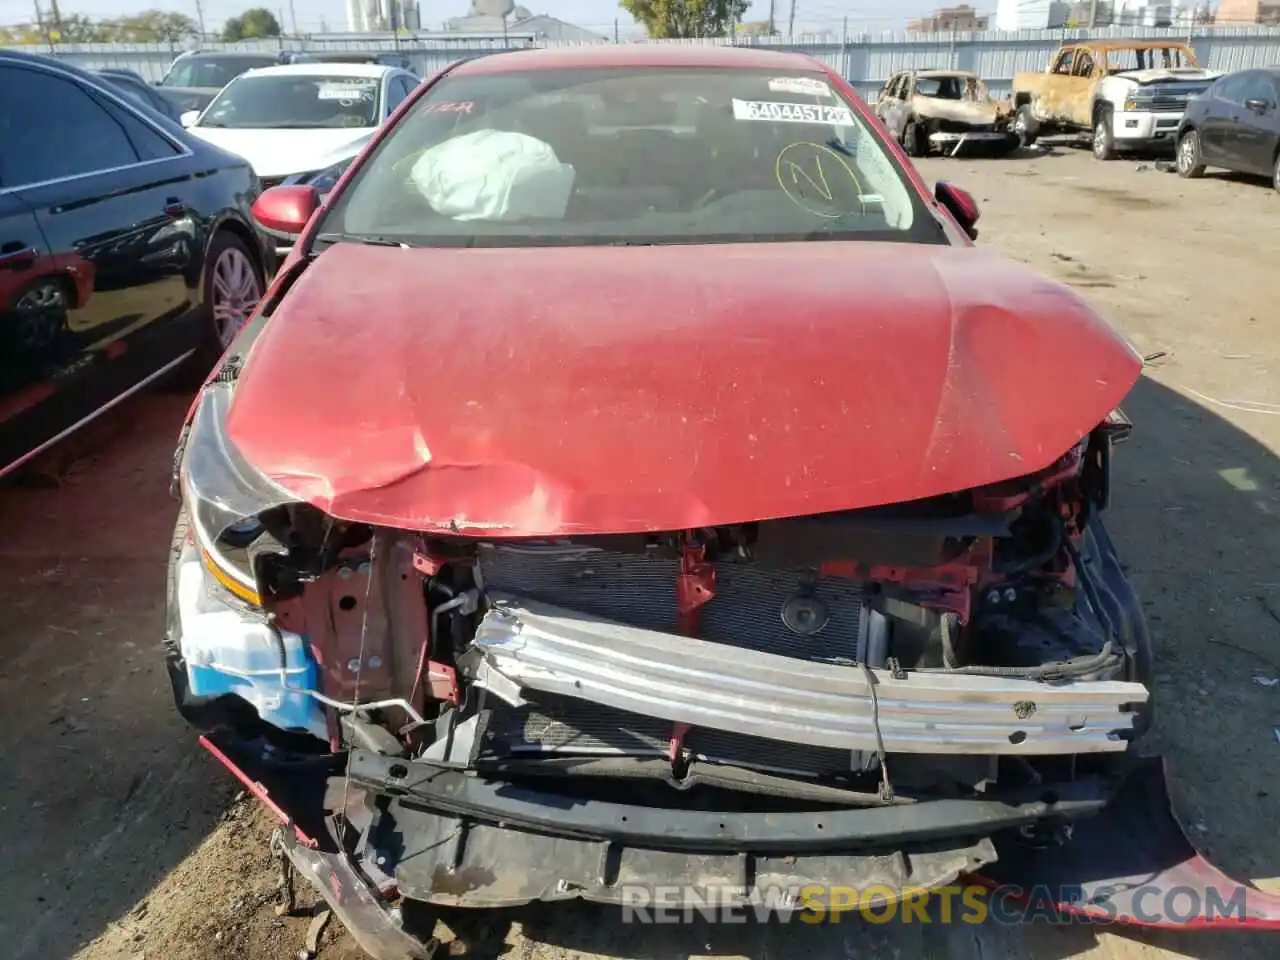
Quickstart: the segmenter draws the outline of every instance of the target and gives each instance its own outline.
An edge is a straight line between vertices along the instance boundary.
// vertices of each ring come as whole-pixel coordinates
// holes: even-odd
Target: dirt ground
[[[1145,601],[1158,646],[1159,747],[1169,757],[1177,807],[1204,851],[1230,873],[1279,890],[1280,865],[1280,689],[1253,680],[1280,674],[1280,405],[1280,363],[1279,195],[1260,182],[1221,177],[1188,183],[1136,160],[1099,164],[1085,152],[1063,149],[1001,160],[923,162],[926,177],[950,179],[972,190],[984,209],[982,242],[1077,287],[1147,354],[1160,354],[1126,406],[1138,429],[1119,453],[1112,530]],[[202,752],[174,713],[161,663],[163,570],[175,506],[167,494],[166,468],[186,399],[152,395],[126,406],[42,465],[43,472],[0,491],[0,916],[0,953],[14,960],[214,960],[283,960],[298,954],[309,917],[277,918],[273,909],[274,874],[265,849],[270,822]],[[1080,927],[869,924],[852,917],[832,926],[778,925],[647,927],[621,924],[617,912],[585,906],[530,909],[470,931],[474,954],[528,958],[607,957],[665,960],[688,957],[937,958],[1251,958],[1275,955],[1275,940],[1235,934],[1141,935]],[[355,960],[359,954],[339,929],[330,929],[321,958]]]

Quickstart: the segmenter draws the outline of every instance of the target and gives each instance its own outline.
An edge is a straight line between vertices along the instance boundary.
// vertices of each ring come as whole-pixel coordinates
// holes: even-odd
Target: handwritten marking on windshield
[[[778,155],[775,165],[775,176],[780,187],[793,202],[811,214],[829,219],[838,219],[851,213],[863,211],[870,200],[865,194],[857,173],[839,152],[828,146],[810,141],[800,141],[786,146]]]
[[[461,113],[469,115],[472,114],[475,104],[471,101],[438,101],[429,103],[424,107],[424,111],[428,113]]]

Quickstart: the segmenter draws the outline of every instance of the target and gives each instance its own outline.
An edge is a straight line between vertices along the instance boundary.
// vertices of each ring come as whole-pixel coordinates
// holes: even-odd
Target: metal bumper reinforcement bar
[[[481,619],[473,644],[481,654],[473,680],[513,705],[523,705],[525,690],[572,697],[670,721],[808,745],[867,751],[877,749],[877,722],[887,751],[897,753],[1039,755],[1124,751],[1127,744],[1120,734],[1133,728],[1132,706],[1144,703],[1149,695],[1142,684],[1118,681],[1043,681],[937,672],[918,672],[895,676],[889,671],[784,657],[687,637],[630,627],[561,608],[491,591],[492,609]]]

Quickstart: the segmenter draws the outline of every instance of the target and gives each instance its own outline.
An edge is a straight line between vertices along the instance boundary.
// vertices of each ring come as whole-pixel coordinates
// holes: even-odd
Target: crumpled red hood
[[[228,435],[248,460],[286,490],[339,518],[426,531],[518,536],[681,529],[856,508],[917,499],[1024,475],[1050,465],[1122,400],[1141,372],[1140,357],[1070,290],[980,249],[927,245],[800,242],[687,246],[491,249],[411,249],[336,245],[306,270],[267,324],[244,364],[228,420]]]

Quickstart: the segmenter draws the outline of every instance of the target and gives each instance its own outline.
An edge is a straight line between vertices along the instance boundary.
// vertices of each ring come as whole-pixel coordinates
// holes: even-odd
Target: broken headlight
[[[206,570],[220,589],[241,603],[261,607],[261,592],[250,560],[249,547],[264,532],[259,517],[263,511],[295,499],[264,476],[241,456],[225,433],[225,423],[232,396],[231,384],[215,383],[204,389],[185,443],[180,470],[180,488],[194,542]]]

